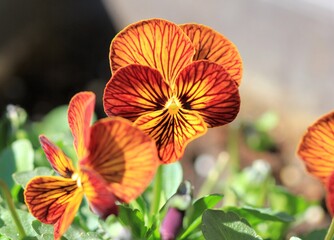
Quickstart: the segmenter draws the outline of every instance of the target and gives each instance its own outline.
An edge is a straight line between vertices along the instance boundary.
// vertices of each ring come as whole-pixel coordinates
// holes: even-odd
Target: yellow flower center
[[[179,109],[181,108],[181,104],[179,100],[175,97],[174,96],[170,98],[164,107],[168,109],[169,114],[173,115],[177,114]]]
[[[77,181],[77,185],[79,188],[82,187],[81,179],[78,173],[73,173],[71,177],[72,180]]]

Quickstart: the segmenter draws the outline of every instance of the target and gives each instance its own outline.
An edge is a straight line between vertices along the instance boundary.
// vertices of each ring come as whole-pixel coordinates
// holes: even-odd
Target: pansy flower
[[[128,120],[116,117],[98,120],[90,127],[95,103],[95,95],[91,92],[80,92],[74,96],[70,102],[68,110],[68,121],[74,140],[74,146],[78,159],[78,168],[75,168],[71,160],[63,151],[44,136],[40,135],[40,142],[47,158],[53,169],[61,176],[41,176],[35,177],[29,181],[24,191],[25,201],[31,213],[41,222],[54,225],[54,239],[60,239],[74,219],[84,195],[85,195],[93,212],[104,218],[111,214],[117,214],[116,200],[128,202],[140,195],[150,182],[155,172],[158,162],[157,152],[154,141],[135,126]]]
[[[334,215],[334,111],[322,117],[310,126],[305,134],[302,139],[297,152],[298,154],[304,162],[309,173],[310,173],[317,178],[322,181],[326,189],[327,194],[326,198],[327,206],[331,214]]]
[[[240,101],[238,87],[240,83],[242,71],[242,64],[240,56],[234,44],[220,34],[208,27],[196,24],[185,24],[179,26],[171,22],[161,19],[151,19],[138,22],[128,26],[117,35],[113,40],[110,47],[110,63],[113,74],[106,86],[103,99],[105,112],[110,116],[120,116],[128,119],[153,138],[156,142],[160,160],[164,163],[169,163],[179,160],[182,156],[186,145],[192,140],[204,134],[211,127],[221,126],[234,120],[239,111]]]

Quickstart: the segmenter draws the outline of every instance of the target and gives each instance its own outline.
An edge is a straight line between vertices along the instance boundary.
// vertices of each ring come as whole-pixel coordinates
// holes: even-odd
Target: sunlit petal
[[[184,152],[186,145],[192,140],[204,134],[207,130],[206,125],[201,117],[194,111],[188,111],[180,108],[176,114],[170,114],[168,110],[165,110],[159,110],[141,117],[134,123],[141,129],[152,137],[156,142],[160,160],[164,163],[171,163],[180,159]]]
[[[36,177],[29,181],[24,192],[25,201],[32,215],[42,222],[48,224],[54,224],[54,233],[55,239],[59,239],[62,234],[66,231],[72,222],[75,215],[80,205],[83,195],[82,188],[78,188],[76,180],[59,177],[49,176],[51,177]]]
[[[82,169],[82,174],[81,179],[84,192],[89,202],[92,211],[103,219],[107,218],[111,214],[118,214],[118,209],[116,203],[116,198],[109,187],[107,183],[99,174],[92,170]]]
[[[200,59],[209,60],[215,62],[223,66],[237,83],[239,86],[241,81],[243,68],[242,67],[242,62],[241,57],[236,47],[232,42],[222,35],[214,30],[206,26],[198,24],[184,24],[180,26],[191,40],[193,43],[196,50],[196,53],[193,60],[202,60]]]
[[[73,97],[70,102],[68,112],[68,117],[69,125],[73,135],[74,139],[74,146],[76,150],[79,159],[83,158],[87,153],[87,147],[89,144],[89,140],[90,130],[89,126],[94,112],[95,100],[95,94],[91,92],[80,92]]]
[[[131,24],[117,35],[112,42],[110,49],[110,61],[113,73],[114,72],[121,67],[131,64],[139,64],[152,67],[160,71],[165,81],[169,83],[174,81],[181,69],[191,62],[195,51],[190,40],[178,26],[171,22],[160,19],[150,19]]]
[[[334,172],[332,172],[329,176],[327,180],[326,189],[326,204],[328,209],[332,216],[334,215]]]
[[[333,112],[322,117],[309,127],[308,130],[303,137],[298,149],[298,154],[305,163],[307,169],[311,174],[320,179],[325,183],[326,183],[328,177],[334,170],[334,112]]]
[[[201,60],[202,61],[197,61],[187,66],[180,74],[176,81],[177,89],[177,95],[181,103],[183,108],[191,110],[196,110],[203,118],[209,127],[213,127],[223,125],[234,120],[239,111],[240,105],[240,99],[237,86],[228,73],[224,69],[222,66],[209,61]]]
[[[94,124],[92,128],[91,143],[89,148],[91,155],[81,162],[81,166],[93,169],[99,173],[108,183],[116,196],[123,201],[128,202],[136,198],[144,191],[151,181],[156,170],[158,163],[156,148],[153,140],[136,127],[132,126],[131,122],[125,119],[119,118],[110,118],[101,120]]]
[[[68,178],[70,178],[74,171],[74,167],[71,160],[66,156],[64,152],[44,136],[42,135],[39,137],[41,145],[44,151],[46,156],[52,167],[57,173],[63,177]]]
[[[167,101],[170,94],[170,88],[163,80],[161,74],[156,70],[149,67],[138,65],[129,65],[129,66],[122,68],[114,74],[111,80],[107,83],[103,98],[105,113],[110,116],[120,116],[128,119],[134,122],[139,116],[157,110],[162,109]]]

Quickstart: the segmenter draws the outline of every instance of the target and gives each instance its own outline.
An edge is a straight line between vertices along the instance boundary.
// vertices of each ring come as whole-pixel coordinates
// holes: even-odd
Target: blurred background
[[[30,119],[38,120],[56,106],[67,103],[74,94],[83,90],[91,90],[97,94],[97,113],[103,117],[103,112],[101,100],[105,84],[111,76],[108,55],[110,42],[117,32],[129,24],[144,19],[156,17],[164,18],[179,24],[193,22],[208,25],[223,34],[236,44],[241,54],[244,64],[244,76],[240,87],[241,101],[241,111],[233,124],[210,130],[208,134],[190,144],[182,161],[186,177],[198,186],[208,175],[219,153],[229,147],[227,136],[237,130],[238,150],[241,167],[247,166],[257,159],[263,159],[269,163],[278,182],[296,193],[311,199],[321,200],[324,196],[323,189],[319,182],[307,174],[302,163],[295,154],[300,139],[307,127],[322,115],[334,109],[334,2],[330,0],[251,0],[172,0],[166,1],[144,0],[108,0],[52,1],[38,0],[26,1],[0,0],[0,109],[3,113],[7,104],[17,104],[27,110]],[[256,134],[258,121],[269,122],[269,137],[272,144],[263,151],[256,144],[259,140]]]

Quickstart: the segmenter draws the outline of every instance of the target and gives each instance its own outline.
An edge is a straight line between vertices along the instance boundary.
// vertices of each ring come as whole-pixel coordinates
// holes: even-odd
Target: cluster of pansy
[[[242,62],[236,47],[226,38],[212,29],[203,25],[195,24],[178,25],[162,19],[150,19],[129,25],[113,39],[110,49],[110,60],[112,76],[106,86],[103,98],[104,108],[108,117],[97,121],[91,126],[90,124],[94,110],[95,96],[92,92],[81,92],[75,95],[70,102],[68,110],[68,121],[74,140],[74,145],[78,158],[78,168],[74,167],[71,161],[64,152],[44,136],[40,136],[40,142],[48,160],[53,168],[60,176],[42,176],[31,179],[24,191],[25,201],[31,213],[41,222],[54,225],[54,237],[59,240],[73,221],[82,199],[85,194],[93,212],[104,218],[111,214],[117,214],[117,202],[129,202],[139,196],[150,183],[159,164],[175,162],[181,158],[187,143],[204,134],[208,128],[224,125],[234,120],[239,111],[240,101],[238,88],[242,73]]]
[[[298,148],[297,152],[300,157],[304,162],[309,173],[321,180],[325,187],[327,194],[326,198],[327,208],[334,217],[334,111],[323,116],[310,126],[307,131],[304,135]]]

